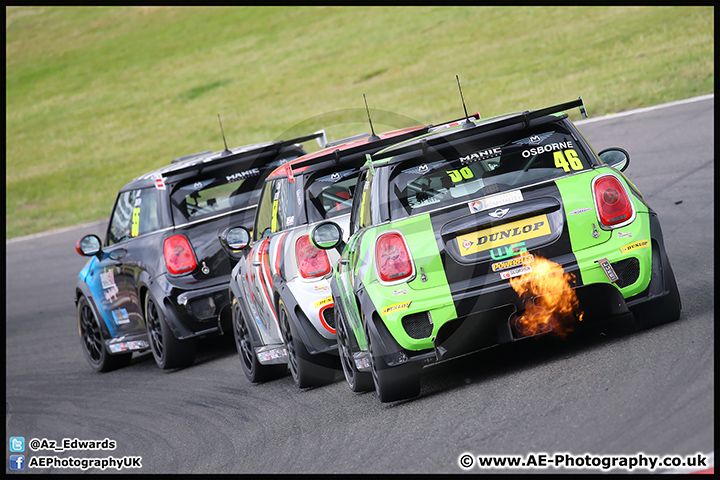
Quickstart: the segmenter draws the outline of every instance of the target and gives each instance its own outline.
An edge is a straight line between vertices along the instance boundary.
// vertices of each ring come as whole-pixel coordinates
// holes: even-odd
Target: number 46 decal
[[[570,169],[575,170],[582,170],[583,166],[578,156],[577,152],[573,149],[569,149],[562,151],[554,151],[554,160],[556,168],[562,168],[565,172],[569,172]]]

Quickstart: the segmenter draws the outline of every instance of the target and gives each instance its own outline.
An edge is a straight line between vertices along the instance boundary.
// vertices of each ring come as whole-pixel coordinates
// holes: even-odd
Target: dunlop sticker
[[[472,213],[477,213],[488,209],[522,201],[524,199],[520,190],[519,190],[488,196],[484,198],[467,203],[471,212]]]
[[[547,215],[541,215],[467,234],[456,237],[461,256],[465,256],[476,253],[490,250],[494,248],[518,243],[518,242],[551,234],[552,233],[549,225]]]
[[[327,305],[333,303],[333,299],[332,296],[331,296],[314,303],[314,308],[316,309],[325,305]]]
[[[403,302],[394,304],[390,306],[386,307],[381,310],[381,315],[384,316],[388,315],[390,313],[402,310],[408,309],[410,305],[413,302],[409,301],[407,302]]]
[[[528,254],[520,257],[514,258],[506,261],[500,262],[495,263],[491,265],[493,272],[497,272],[503,270],[528,264],[533,262],[534,258],[532,254]]]
[[[650,243],[648,239],[640,241],[634,242],[620,248],[621,252],[624,253],[628,253],[628,252],[642,248],[646,248],[650,246]]]

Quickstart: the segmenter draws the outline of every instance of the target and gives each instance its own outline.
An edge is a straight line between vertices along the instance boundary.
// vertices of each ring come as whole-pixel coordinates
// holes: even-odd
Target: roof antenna
[[[380,140],[380,138],[375,134],[370,116],[366,98],[365,94],[363,92],[363,97],[365,102],[366,110],[371,130],[372,134],[369,138],[368,141],[373,141]]]
[[[459,81],[459,77],[460,76],[456,75],[456,78],[463,105],[464,111],[466,118],[466,120],[463,125],[463,129],[467,128],[471,128],[475,126],[475,124],[469,120],[469,118],[463,96],[461,86]]]
[[[224,134],[224,132],[219,114],[218,113],[218,118],[224,143],[225,149],[222,153],[222,156],[226,156],[232,154],[232,152],[228,149]]]

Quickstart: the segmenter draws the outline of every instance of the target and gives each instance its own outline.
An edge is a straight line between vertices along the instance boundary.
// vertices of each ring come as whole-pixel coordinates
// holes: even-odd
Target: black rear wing
[[[436,138],[423,138],[415,142],[395,148],[391,147],[384,151],[380,157],[372,156],[373,160],[394,156],[420,149],[425,150],[428,146],[432,147],[439,143],[445,144],[453,139],[463,139],[473,137],[479,134],[489,132],[520,123],[524,124],[525,128],[529,127],[531,121],[535,119],[562,112],[574,108],[579,108],[583,118],[587,118],[587,114],[583,99],[580,95],[578,99],[549,107],[531,111],[527,110],[523,112],[509,115],[496,120],[490,119],[480,124],[475,124],[470,128],[451,132],[449,138],[444,136]]]

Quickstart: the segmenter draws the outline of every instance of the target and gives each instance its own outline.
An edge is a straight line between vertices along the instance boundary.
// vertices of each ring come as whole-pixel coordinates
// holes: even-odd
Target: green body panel
[[[592,180],[599,175],[615,171],[609,168],[598,168],[592,172],[588,172],[561,178],[555,182],[562,196],[571,245],[579,266],[582,284],[601,283],[611,283],[597,260],[605,258],[612,264],[632,256],[640,261],[640,275],[635,283],[619,289],[625,299],[640,293],[648,287],[651,275],[652,254],[648,207],[631,192],[630,197],[636,211],[636,218],[630,225],[609,231],[601,230],[593,201]],[[629,193],[629,186],[623,175],[615,175],[624,185]],[[640,242],[640,246],[623,252],[622,248]],[[570,213],[589,207],[590,211],[570,215]],[[592,236],[593,224],[600,236],[596,239]]]
[[[373,227],[363,237],[361,251],[368,255],[370,263],[363,276],[363,283],[369,296],[378,310],[378,314],[383,320],[389,331],[402,347],[409,350],[420,350],[434,347],[432,341],[442,323],[457,317],[456,311],[447,280],[429,214],[424,214],[418,216]],[[409,282],[404,282],[393,285],[385,285],[380,282],[374,263],[374,242],[381,233],[394,230],[401,231],[407,242],[416,270],[415,278]],[[428,338],[418,340],[409,337],[401,323],[401,318],[409,314],[430,311],[433,322],[433,334]],[[425,274],[426,281],[422,280],[422,273]]]

